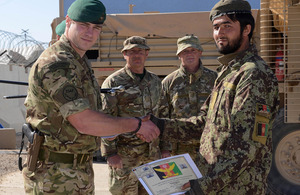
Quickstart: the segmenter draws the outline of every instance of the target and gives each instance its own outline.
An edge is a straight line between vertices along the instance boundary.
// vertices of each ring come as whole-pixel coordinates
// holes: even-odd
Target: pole
[[[0,80],[0,83],[13,84],[19,85],[23,85],[28,86],[28,83],[26,82],[12,81],[4,80]]]

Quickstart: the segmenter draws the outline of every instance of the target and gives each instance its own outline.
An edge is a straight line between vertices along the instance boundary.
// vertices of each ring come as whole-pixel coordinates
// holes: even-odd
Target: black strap
[[[20,171],[22,171],[23,168],[22,163],[22,159],[21,155],[24,145],[24,137],[25,135],[23,131],[22,132],[22,138],[20,150],[18,156],[18,166]]]
[[[137,117],[134,117],[139,121],[137,129],[132,132],[132,133],[136,134],[140,129],[142,122],[141,118]]]

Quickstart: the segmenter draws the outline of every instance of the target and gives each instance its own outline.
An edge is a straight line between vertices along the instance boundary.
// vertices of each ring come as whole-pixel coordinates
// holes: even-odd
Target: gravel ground
[[[18,156],[17,151],[7,151],[4,150],[0,151],[0,181],[2,177],[10,173],[14,172],[19,171],[18,164]],[[21,156],[24,162],[26,158],[25,154],[22,154]]]
[[[21,143],[21,133],[16,133],[16,148],[18,149],[12,150],[0,149],[0,178],[10,173],[14,172],[19,171],[18,164],[18,155]],[[26,159],[26,150],[27,142],[28,142],[25,138],[24,142],[24,146],[23,151],[21,155],[22,159],[23,164],[24,163]]]
[[[24,188],[23,179],[21,171],[19,171],[18,166],[18,150],[11,151],[5,150],[0,150],[0,195],[25,195]],[[107,164],[104,162],[94,162],[95,180],[95,195],[112,195],[108,190],[108,180],[109,174]],[[26,154],[21,154],[23,160],[24,162],[26,158]]]
[[[21,140],[21,134],[17,132],[16,137],[16,148],[18,149],[10,150],[4,149],[0,149],[0,195],[25,195],[24,188],[23,179],[22,174],[18,167],[18,156]],[[99,150],[96,158],[95,156],[94,159],[95,183],[96,184],[95,195],[111,195],[108,190],[108,171],[107,164],[99,154]],[[24,163],[26,159],[26,152],[27,140],[25,140],[23,151],[21,155],[22,159],[22,163]]]

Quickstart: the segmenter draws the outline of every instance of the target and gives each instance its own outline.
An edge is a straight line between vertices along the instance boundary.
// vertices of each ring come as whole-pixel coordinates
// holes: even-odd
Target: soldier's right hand
[[[119,168],[123,168],[123,163],[121,158],[117,153],[116,155],[108,157],[107,160],[108,166],[112,166],[111,167],[116,169]]]
[[[142,118],[142,124],[140,130],[136,133],[138,137],[144,141],[149,142],[150,142],[155,139],[160,135],[160,131],[158,127],[150,120],[150,115],[148,115],[143,117]]]

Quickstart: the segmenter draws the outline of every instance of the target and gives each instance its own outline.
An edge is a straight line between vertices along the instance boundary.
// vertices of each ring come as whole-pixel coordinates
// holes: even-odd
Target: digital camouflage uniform
[[[114,73],[107,78],[102,85],[102,88],[107,88],[116,87],[122,84],[125,88],[125,91],[112,96],[109,94],[102,94],[103,111],[114,116],[127,117],[139,117],[151,113],[155,114],[158,110],[158,106],[161,90],[161,80],[154,74],[145,70],[145,74],[142,80],[129,69],[127,66]],[[116,140],[110,141],[102,139],[101,143],[101,151],[103,156],[110,156],[117,154],[122,158],[123,164],[123,169],[113,169],[109,166],[110,172],[110,192],[113,194],[124,194],[128,195],[143,194],[147,194],[146,192],[142,193],[140,192],[144,188],[138,189],[139,182],[132,170],[132,168],[139,166],[143,164],[160,158],[159,143],[159,139],[153,140],[150,144],[139,139],[135,134],[129,133],[117,136]]]
[[[162,82],[162,86],[163,92],[161,100],[161,104],[159,110],[159,117],[164,118],[186,118],[199,115],[199,112],[202,105],[211,92],[214,85],[214,82],[217,76],[217,73],[203,66],[201,60],[199,60],[199,69],[194,73],[188,73],[185,68],[181,65],[179,69],[166,76]],[[161,150],[167,150],[172,151],[172,155],[182,154],[185,153],[189,153],[193,160],[195,160],[200,145],[199,141],[201,137],[198,137],[198,140],[194,140],[182,142],[172,142],[171,144],[161,139]]]
[[[257,54],[255,46],[251,46],[248,50],[223,56],[218,59],[222,64],[218,69],[218,74],[213,91],[202,107],[200,116],[177,120],[166,120],[163,139],[171,141],[179,138],[182,140],[198,137],[202,134],[200,141],[200,156],[196,163],[204,178],[190,181],[191,189],[186,194],[265,194],[267,176],[270,169],[272,157],[272,145],[271,141],[272,135],[272,124],[278,109],[279,100],[278,95],[278,83],[274,74],[267,65]]]
[[[97,111],[101,109],[101,101],[99,86],[94,76],[90,65],[87,61],[86,57],[81,58],[77,52],[71,47],[70,43],[63,34],[61,39],[43,52],[36,63],[32,66],[29,78],[29,82],[28,95],[25,104],[27,111],[26,121],[31,124],[34,129],[38,129],[45,134],[45,139],[41,149],[37,168],[35,172],[28,171],[26,164],[23,173],[26,193],[33,194],[94,194],[94,175],[92,165],[92,155],[99,147],[99,142],[98,137],[81,134],[68,122],[67,117],[73,114],[89,109]],[[83,154],[90,156],[80,163],[70,163],[70,164],[50,162],[50,153],[56,155],[63,152],[63,158],[68,154],[75,154],[76,161],[76,155]],[[63,159],[55,158],[59,161]]]

